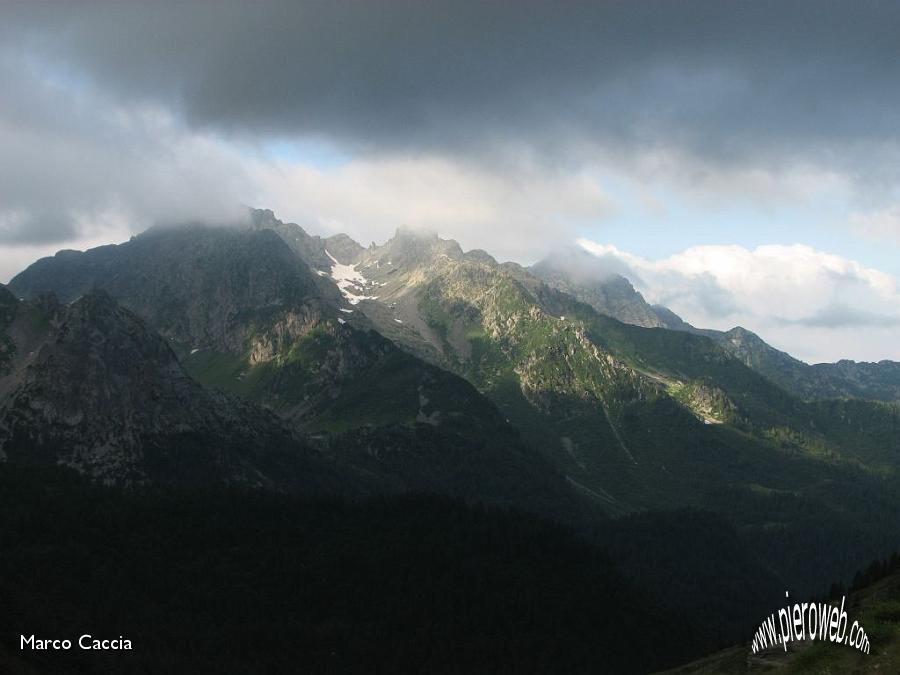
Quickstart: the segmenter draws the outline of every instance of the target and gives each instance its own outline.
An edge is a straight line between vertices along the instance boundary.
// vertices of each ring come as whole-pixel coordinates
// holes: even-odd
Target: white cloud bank
[[[861,360],[900,359],[900,292],[897,278],[848,259],[803,245],[766,245],[751,250],[738,246],[696,246],[662,260],[648,260],[606,245],[582,239],[578,244],[599,257],[625,265],[635,285],[650,302],[665,305],[696,326],[726,330],[738,324],[757,333],[773,345],[809,362],[834,361],[843,358]]]
[[[426,156],[355,160],[334,168],[321,168],[305,164],[258,162],[251,173],[263,196],[260,205],[273,209],[281,219],[311,224],[310,229],[318,233],[345,233],[362,242],[387,240],[400,225],[434,231],[457,240],[466,248],[483,248],[501,259],[529,260],[538,258],[562,239],[572,239],[579,223],[595,222],[609,216],[613,206],[601,188],[599,174],[588,170],[571,173],[556,173],[523,166],[503,174],[448,159]]]

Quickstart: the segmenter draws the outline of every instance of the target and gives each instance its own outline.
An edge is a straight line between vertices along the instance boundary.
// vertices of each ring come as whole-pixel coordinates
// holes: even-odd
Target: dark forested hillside
[[[621,576],[604,555],[566,530],[524,514],[468,506],[448,499],[410,496],[352,502],[312,500],[246,492],[151,492],[128,494],[92,486],[67,471],[16,467],[0,464],[0,634],[0,669],[23,663],[42,673],[296,673],[478,673],[639,673],[685,660],[711,644],[693,638],[687,625]],[[18,652],[19,634],[76,638],[85,631],[103,637],[125,636],[133,642],[132,652]]]

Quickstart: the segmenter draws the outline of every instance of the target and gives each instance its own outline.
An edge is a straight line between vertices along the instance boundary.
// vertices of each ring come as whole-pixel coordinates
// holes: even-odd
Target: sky
[[[424,228],[526,265],[564,243],[578,242],[601,258],[616,258],[648,300],[665,304],[695,325],[726,329],[739,324],[806,361],[900,359],[900,126],[900,3],[778,1],[497,2],[378,0],[343,2],[6,2],[0,9],[0,278],[4,282],[43,254],[121,241],[157,222],[231,222],[249,205],[267,208],[319,235],[344,231],[363,243],[386,240],[399,225]]]

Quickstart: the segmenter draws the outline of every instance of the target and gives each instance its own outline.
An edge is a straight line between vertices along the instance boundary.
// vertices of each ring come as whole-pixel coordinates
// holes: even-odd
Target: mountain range
[[[843,360],[836,363],[808,364],[773,347],[751,331],[739,326],[727,331],[696,328],[666,307],[648,304],[624,276],[603,269],[596,257],[581,248],[567,248],[552,254],[531,268],[531,272],[553,286],[592,306],[598,312],[629,324],[646,327],[660,327],[709,337],[725,351],[795,395],[805,399],[840,398],[856,398],[899,402],[900,398],[900,363],[886,360],[876,363],[858,362]]]
[[[543,500],[550,512],[573,507],[567,488],[479,393],[462,379],[407,354],[369,328],[352,326],[338,309],[340,295],[333,283],[313,273],[272,231],[195,227],[152,230],[121,246],[101,247],[82,255],[65,253],[29,269],[22,278],[45,266],[47,285],[34,294],[17,282],[10,286],[27,299],[18,302],[5,290],[13,321],[5,331],[14,346],[10,372],[4,379],[2,447],[8,456],[39,438],[46,451],[17,457],[70,463],[68,452],[91,458],[83,468],[111,483],[126,483],[147,472],[150,456],[135,457],[150,435],[178,430],[187,443],[222,448],[224,440],[242,447],[280,448],[292,460],[304,457],[347,475],[340,492],[427,490],[519,503]],[[259,462],[240,470],[227,460],[227,481],[273,483],[276,488],[302,487],[315,473],[307,468],[266,470]],[[70,325],[36,309],[48,305],[60,307],[65,319],[78,314],[84,336],[74,341]],[[34,400],[29,388],[70,401],[70,407]],[[22,324],[46,326],[38,343],[23,338]],[[20,410],[48,410],[61,419],[50,426],[47,412],[24,419]],[[175,468],[161,479],[177,483],[187,478],[184,471]],[[180,458],[181,453],[169,438],[160,442]],[[84,363],[99,364],[87,377],[80,370]],[[41,370],[31,364],[32,357],[52,365]],[[221,420],[243,430],[244,436],[234,433]],[[104,392],[102,400],[93,401],[93,392]],[[22,372],[38,383],[23,381]]]
[[[364,247],[345,235],[319,238],[265,210],[253,210],[241,225],[154,227],[124,243],[42,258],[15,277],[0,295],[0,458],[17,465],[65,465],[111,486],[222,486],[299,495],[368,496],[423,492],[520,509],[574,528],[672,612],[680,604],[722,613],[746,587],[814,594],[900,546],[894,524],[900,519],[900,363],[805,365],[740,327],[724,332],[694,328],[665,308],[649,305],[626,278],[594,267],[592,255],[577,249],[561,249],[532,267],[499,262],[483,250],[465,251],[454,241],[403,228],[384,244]],[[760,589],[754,601],[702,644],[734,640],[770,598]],[[725,555],[690,537],[690,530],[733,542]],[[670,557],[676,532],[685,543],[686,581]],[[720,576],[707,590],[700,570]],[[647,564],[646,553],[668,564]]]

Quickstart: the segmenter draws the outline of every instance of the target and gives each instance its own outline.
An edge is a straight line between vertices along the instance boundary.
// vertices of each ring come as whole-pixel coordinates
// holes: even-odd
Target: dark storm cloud
[[[900,39],[900,4],[880,2],[500,2],[366,0],[358,2],[67,3],[50,8],[8,10],[7,29],[33,50],[125,98],[159,101],[179,111],[191,124],[247,133],[314,133],[374,150],[483,149],[507,142],[524,142],[543,154],[579,146],[628,149],[674,146],[719,162],[738,162],[762,156],[771,162],[801,152],[808,161],[841,161],[841,144],[896,143],[900,137]]]
[[[256,141],[308,136],[337,143],[352,157],[392,154],[447,157],[463,162],[503,163],[503,176],[538,165],[562,173],[592,161],[624,171],[662,170],[691,182],[727,169],[778,171],[795,164],[838,173],[872,190],[897,180],[900,163],[900,2],[553,2],[360,0],[356,2],[6,2],[0,6],[0,137],[5,160],[0,168],[0,209],[7,243],[63,240],[72,236],[72,223],[115,208],[156,217],[193,216],[200,202],[223,202],[241,180],[241,159],[227,140]],[[196,138],[207,136],[224,142],[217,148]],[[28,218],[41,227],[24,227]]]
[[[230,218],[235,209],[234,182],[240,175],[240,164],[230,153],[187,133],[164,113],[117,105],[115,97],[86,89],[74,74],[64,69],[51,69],[21,43],[0,40],[0,225],[0,248],[55,244],[77,240],[88,229],[108,228],[110,219],[124,220],[131,228],[141,228],[160,218],[194,218],[208,214],[215,218]]]

